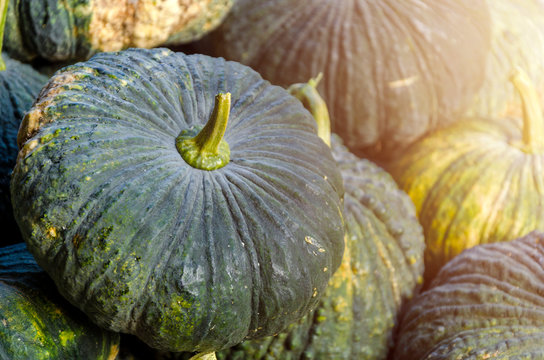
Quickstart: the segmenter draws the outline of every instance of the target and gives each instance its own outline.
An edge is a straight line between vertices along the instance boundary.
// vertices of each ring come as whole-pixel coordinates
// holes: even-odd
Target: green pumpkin
[[[401,321],[398,338],[392,358],[397,360],[482,359],[510,360],[515,359],[544,359],[544,347],[542,340],[544,333],[544,288],[543,283],[544,233],[533,232],[525,236],[508,242],[480,245],[465,251],[445,265],[426,291],[420,294],[409,306]]]
[[[58,294],[52,281],[38,266],[24,243],[0,248],[0,359],[5,360],[23,359],[42,360],[58,359],[73,360],[79,359],[98,360],[114,360],[119,350],[119,334],[104,331],[86,319],[85,315],[74,308]]]
[[[151,50],[137,49],[95,55],[91,60],[66,67],[53,76],[24,120],[19,133],[20,150],[11,185],[15,215],[30,251],[54,280],[62,294],[104,328],[135,334],[153,347],[163,350],[209,352],[234,345],[245,339],[275,334],[316,307],[333,272],[339,267],[343,251],[342,180],[329,149],[317,135],[313,118],[285,89],[271,85],[250,68],[237,63],[201,55],[189,56],[160,48]]]
[[[40,74],[29,65],[13,60],[5,53],[1,53],[0,64],[0,228],[5,230],[0,242],[0,247],[22,241],[17,225],[13,216],[9,191],[10,176],[16,161],[18,151],[17,144],[17,133],[24,114],[29,109],[41,89],[47,81],[46,77]],[[7,2],[0,3],[0,16],[6,12]],[[2,48],[1,34],[3,29],[0,22],[0,52]]]
[[[431,279],[442,265],[465,249],[483,243],[504,241],[521,236],[535,229],[544,230],[544,219],[541,210],[544,205],[544,120],[537,93],[524,72],[519,69],[512,78],[524,104],[524,118],[465,118],[448,128],[429,135],[408,149],[405,154],[387,166],[392,175],[413,200],[424,231],[426,243],[425,260],[425,276],[427,280]]]
[[[166,43],[181,43],[196,40],[219,25],[233,4],[235,0],[195,0],[183,1],[161,0],[116,1],[100,0],[71,0],[67,1],[51,0],[10,0],[10,6],[7,19],[5,38],[6,50],[14,57],[26,61],[37,58],[52,61],[70,61],[89,58],[92,54],[102,51],[114,51],[134,47],[153,47]]]
[[[544,26],[543,3],[538,0],[521,0],[513,1],[496,0],[488,2],[490,10],[492,35],[491,50],[488,54],[484,81],[466,115],[484,117],[517,117],[522,115],[522,105],[520,99],[514,88],[509,83],[509,75],[513,67],[518,66],[525,70],[538,92],[541,104],[544,99]]]
[[[302,1],[294,0],[238,0],[223,23],[208,39],[214,55],[241,62],[255,69],[266,79],[277,85],[288,86],[295,82],[304,82],[321,71],[325,74],[318,88],[330,108],[333,131],[342,137],[349,149],[358,155],[371,159],[387,158],[401,152],[404,147],[428,132],[450,122],[466,110],[483,81],[485,61],[490,47],[490,24],[487,0],[410,0],[406,1],[384,0],[361,0],[349,1],[327,0]]]
[[[417,291],[422,281],[424,240],[421,227],[416,219],[414,206],[409,197],[400,190],[390,175],[370,161],[358,158],[346,149],[338,136],[332,135],[331,142],[333,154],[341,172],[346,193],[344,197],[346,233],[346,245],[342,264],[331,279],[326,292],[318,308],[298,323],[291,325],[287,331],[272,337],[246,342],[217,354],[219,359],[241,360],[246,359],[279,359],[283,360],[306,359],[386,359],[393,342],[394,331],[400,310]],[[313,112],[327,143],[327,109],[312,86],[298,84],[290,89]]]

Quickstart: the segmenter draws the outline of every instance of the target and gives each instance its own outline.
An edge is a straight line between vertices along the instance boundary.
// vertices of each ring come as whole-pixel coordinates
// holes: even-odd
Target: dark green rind
[[[119,349],[119,334],[104,331],[86,319],[85,315],[75,309],[58,294],[52,281],[38,266],[24,243],[0,248],[0,359],[5,360],[23,359],[42,360],[56,359],[63,360],[87,359],[91,360],[114,359]]]
[[[17,134],[20,124],[25,112],[29,110],[38,94],[47,81],[46,77],[40,74],[30,66],[9,58],[6,53],[2,53],[2,58],[6,65],[6,70],[0,73],[0,226],[4,234],[0,240],[0,247],[23,241],[13,215],[9,188],[11,172],[15,165],[18,151],[17,142]]]
[[[340,265],[343,250],[342,181],[329,148],[317,137],[314,120],[301,104],[283,89],[269,84],[251,69],[240,64],[198,55],[188,56],[163,49],[133,49],[121,53],[100,53],[89,61],[67,67],[52,78],[35,110],[43,107],[43,127],[22,147],[12,180],[12,197],[16,216],[25,239],[40,265],[51,275],[63,294],[102,327],[135,334],[153,347],[175,351],[208,351],[229,347],[245,339],[275,334],[316,307],[334,270]],[[232,107],[224,139],[231,146],[230,164],[215,171],[201,171],[186,164],[177,151],[174,140],[183,129],[208,121],[217,93],[227,91],[232,92]]]
[[[346,192],[345,197],[346,248],[342,264],[333,277],[317,310],[297,324],[291,326],[288,331],[275,336],[255,341],[247,341],[226,351],[217,353],[218,359],[229,360],[258,359],[385,359],[393,343],[393,334],[401,308],[419,290],[423,273],[423,257],[424,241],[421,227],[417,221],[414,206],[409,197],[399,189],[389,174],[371,162],[357,158],[344,147],[337,135],[332,136],[333,155],[338,164],[343,177]]]
[[[467,109],[483,81],[484,69],[490,45],[490,18],[486,0],[410,0],[406,1],[382,0],[357,0],[347,1],[325,0],[304,1],[292,0],[238,0],[223,23],[207,40],[213,43],[213,54],[249,65],[273,83],[286,87],[294,83],[302,83],[323,71],[324,76],[318,88],[328,105],[332,121],[332,130],[343,138],[351,150],[368,158],[389,157],[402,152],[403,148],[424,134],[451,122]]]
[[[38,1],[26,0],[9,0],[8,11],[4,36],[4,50],[13,57],[26,62],[36,58],[42,58],[51,61],[79,60],[86,59],[96,50],[91,49],[91,45],[88,36],[88,29],[91,17],[89,5],[90,0],[42,0]]]
[[[410,306],[402,320],[398,340],[393,358],[398,360],[447,359],[544,359],[544,346],[542,342],[544,335],[544,271],[542,259],[544,258],[544,233],[533,232],[523,237],[509,242],[480,245],[463,252],[444,266],[428,289],[419,295]]]

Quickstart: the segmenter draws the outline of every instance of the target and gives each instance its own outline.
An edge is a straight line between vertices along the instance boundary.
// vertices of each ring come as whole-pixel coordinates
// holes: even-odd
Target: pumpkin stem
[[[199,353],[191,357],[189,360],[217,360],[217,358],[215,352],[210,352],[212,353]]]
[[[216,95],[214,108],[211,117],[203,128],[194,136],[193,136],[198,129],[183,130],[176,140],[176,146],[183,159],[191,166],[203,170],[213,170],[218,169],[226,165],[230,160],[230,149],[228,144],[223,138],[227,125],[230,111],[231,97],[231,93],[221,93]]]
[[[316,77],[309,80],[308,83],[299,83],[291,85],[287,90],[292,95],[301,101],[304,106],[313,116],[317,124],[317,134],[330,148],[331,144],[331,130],[329,112],[326,103],[317,91],[317,86],[323,75],[321,72]]]
[[[523,115],[523,130],[522,139],[524,147],[524,151],[531,153],[535,153],[544,151],[544,118],[538,94],[532,82],[524,70],[518,67],[517,66],[511,77],[511,81],[519,93],[522,101]]]
[[[0,71],[4,71],[6,68],[5,64],[1,56],[1,52],[3,43],[4,31],[7,16],[7,12],[8,4],[9,0],[0,0]]]

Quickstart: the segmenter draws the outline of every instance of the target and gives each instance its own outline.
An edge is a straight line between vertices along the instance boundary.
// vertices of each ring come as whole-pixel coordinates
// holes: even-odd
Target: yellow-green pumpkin
[[[544,230],[544,215],[541,210],[544,206],[544,119],[538,96],[526,74],[519,68],[511,78],[521,97],[523,104],[523,118],[466,118],[447,128],[431,134],[411,147],[388,168],[398,183],[410,196],[414,202],[420,222],[423,227],[427,245],[425,253],[426,279],[432,278],[441,266],[465,249],[483,243],[506,241],[526,234],[535,229]]]
[[[344,247],[342,209],[343,184],[330,150],[316,134],[315,122],[299,101],[282,88],[270,84],[248,66],[202,55],[187,55],[159,48],[96,54],[92,59],[66,67],[52,77],[23,121],[18,135],[20,150],[11,181],[11,194],[16,218],[24,238],[37,261],[53,279],[64,296],[104,328],[137,335],[149,345],[162,350],[209,352],[235,345],[245,339],[275,334],[316,307],[333,272],[339,267]]]

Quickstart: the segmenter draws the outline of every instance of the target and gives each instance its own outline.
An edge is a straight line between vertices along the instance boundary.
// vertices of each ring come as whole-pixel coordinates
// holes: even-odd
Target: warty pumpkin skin
[[[51,0],[10,0],[5,36],[5,50],[15,58],[26,61],[37,58],[52,61],[84,60],[99,51],[115,51],[132,47],[156,47],[167,42],[180,43],[196,40],[219,25],[233,4],[235,0],[139,0],[135,1],[127,0],[114,1],[104,0],[71,0],[67,1]]]
[[[399,189],[391,176],[381,168],[368,160],[358,158],[346,149],[338,135],[330,135],[330,129],[329,134],[332,151],[341,173],[345,187],[344,208],[346,231],[345,239],[346,243],[342,264],[333,276],[318,308],[299,322],[290,326],[288,330],[275,336],[246,342],[217,354],[218,359],[240,360],[247,359],[367,359],[386,359],[393,342],[393,337],[401,308],[417,293],[422,282],[424,241],[422,229],[417,220],[413,203],[406,193]],[[322,126],[326,105],[320,109],[321,99],[310,83],[295,94],[315,116],[319,130],[328,128]]]
[[[518,94],[510,84],[509,78],[512,68],[517,66],[523,68],[533,83],[539,94],[540,102],[544,101],[544,17],[542,13],[544,9],[544,5],[536,0],[529,0],[507,1],[488,1],[491,18],[491,48],[488,54],[484,80],[481,89],[477,92],[473,104],[469,107],[466,116],[489,117],[517,117],[522,115],[522,105]]]
[[[409,148],[406,153],[387,167],[400,186],[408,193],[414,202],[427,244],[425,254],[425,279],[430,280],[446,262],[465,249],[483,243],[504,241],[524,235],[535,229],[544,230],[544,218],[540,210],[544,205],[544,123],[538,97],[525,72],[519,71],[512,77],[524,103],[524,119],[514,118],[466,118],[447,128],[431,134]]]
[[[40,265],[51,275],[62,294],[100,325],[113,330],[135,334],[151,346],[162,350],[207,352],[231,346],[245,339],[274,334],[305,315],[318,304],[332,273],[339,267],[343,251],[342,182],[329,148],[317,137],[313,119],[298,101],[281,88],[271,85],[247,66],[201,55],[188,56],[164,49],[133,49],[122,52],[96,54],[91,60],[64,68],[51,78],[19,130],[20,153],[11,181],[12,200],[23,237]],[[177,148],[182,132],[196,132],[202,124],[210,124],[216,113],[215,95],[228,91],[233,101],[223,139],[230,148],[230,162],[217,170],[202,170],[186,163]]]
[[[0,359],[5,360],[23,359],[42,360],[58,359],[63,360],[114,360],[119,350],[119,334],[105,331],[90,322],[83,314],[73,307],[57,293],[54,283],[36,263],[23,242],[15,245],[0,248]]]
[[[409,306],[401,322],[393,359],[403,360],[480,359],[544,359],[544,347],[542,343],[544,324],[544,281],[543,261],[544,255],[544,233],[534,232],[516,240],[499,243],[479,245],[465,251],[445,265],[426,291],[422,292]]]
[[[318,0],[310,1],[288,0],[239,0],[233,7],[222,24],[206,41],[211,44],[212,54],[249,65],[272,83],[286,87],[295,82],[304,82],[321,71],[325,74],[318,88],[330,108],[333,131],[342,137],[350,150],[360,156],[371,159],[392,157],[406,146],[426,133],[452,121],[465,111],[482,83],[486,58],[490,45],[489,11],[486,0],[427,0],[423,1],[359,0]]]

